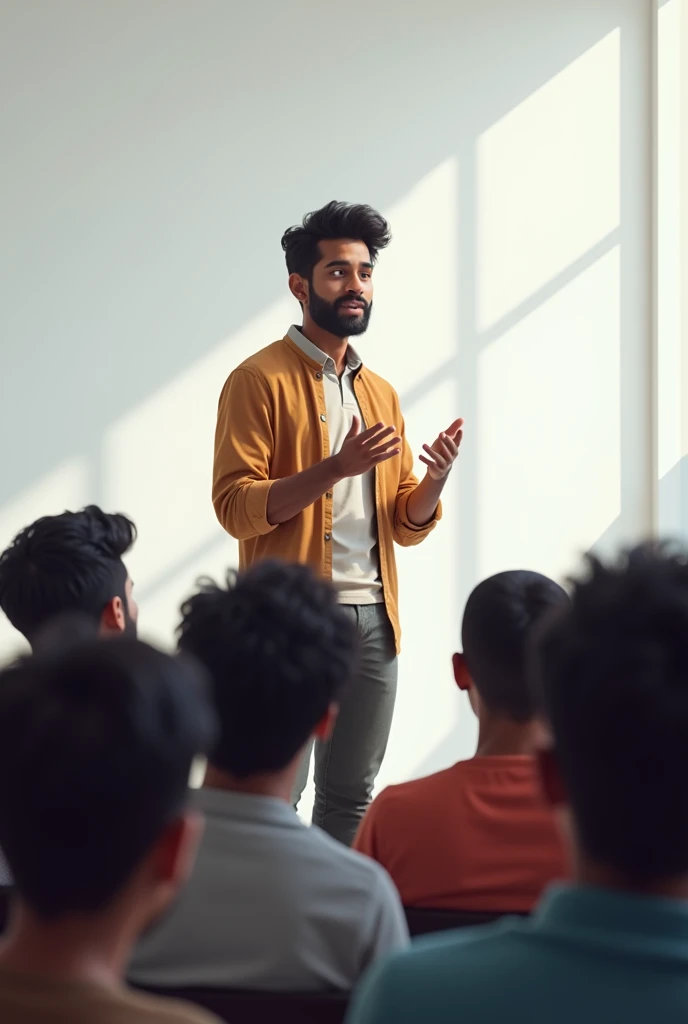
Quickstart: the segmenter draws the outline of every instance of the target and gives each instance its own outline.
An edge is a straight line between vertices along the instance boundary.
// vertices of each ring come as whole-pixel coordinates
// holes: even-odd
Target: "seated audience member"
[[[208,749],[214,722],[195,668],[130,638],[107,642],[96,640],[59,652],[28,658],[0,673],[0,839],[16,883],[16,902],[0,952],[0,1020],[5,1024],[195,1024],[215,1020],[192,1007],[131,992],[121,983],[134,939],[164,911],[189,872],[203,820],[188,808],[188,777],[193,758]]]
[[[135,982],[152,985],[203,985],[250,989],[301,991],[350,988],[367,966],[381,955],[407,945],[407,928],[398,895],[382,867],[345,847],[317,827],[304,826],[291,806],[291,792],[305,747],[313,736],[326,739],[334,723],[339,695],[353,671],[357,644],[355,629],[329,584],[316,579],[307,567],[263,561],[223,588],[208,584],[184,605],[179,648],[194,655],[211,674],[221,736],[210,758],[199,802],[206,815],[206,828],[189,886],[168,917],[138,946],[129,975]]]
[[[94,504],[78,512],[67,511],[59,515],[43,517],[21,531],[0,557],[0,607],[12,625],[34,646],[38,635],[56,617],[76,612],[91,619],[103,635],[136,634],[137,607],[132,595],[132,583],[122,560],[136,538],[135,525],[122,514],[106,514]]]
[[[136,538],[135,524],[121,514],[110,515],[93,505],[75,513],[67,511],[59,515],[43,517],[21,531],[0,557],[0,607],[10,622],[36,651],[44,639],[49,645],[58,633],[67,634],[70,630],[70,619],[79,616],[79,629],[83,631],[87,620],[103,635],[136,635],[137,607],[132,595],[132,584],[122,560]],[[10,884],[11,877],[0,852],[0,884]]]
[[[384,865],[395,883],[405,906],[461,909],[471,911],[530,911],[546,883],[568,876],[563,845],[551,808],[547,806],[537,772],[535,754],[537,711],[526,677],[526,645],[532,626],[545,612],[567,600],[564,590],[550,579],[529,571],[506,571],[481,582],[469,597],[462,622],[462,654],[454,654],[454,674],[459,688],[466,691],[479,722],[477,755],[435,774],[383,790],[368,809],[354,846]]]
[[[561,807],[562,824],[574,850],[575,884],[551,888],[530,920],[506,919],[494,925],[422,940],[411,954],[394,956],[364,984],[349,1019],[352,1024],[476,1022],[519,1020],[564,1024],[606,1024],[610,1022],[682,1024],[688,1019],[688,636],[688,560],[658,547],[636,548],[616,566],[606,568],[592,559],[590,576],[576,585],[572,607],[563,609],[545,629],[537,644],[536,667],[553,736],[553,749],[540,755],[543,780],[551,801]]]

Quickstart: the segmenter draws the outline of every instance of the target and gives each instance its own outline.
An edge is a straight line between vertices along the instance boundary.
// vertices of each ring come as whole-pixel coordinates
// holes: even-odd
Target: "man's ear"
[[[156,843],[151,855],[152,866],[158,883],[166,886],[179,887],[187,881],[192,869],[204,827],[204,816],[196,811],[187,811],[168,824]]]
[[[124,607],[121,597],[119,596],[112,598],[105,607],[101,615],[100,628],[100,632],[105,634],[120,633],[124,632],[126,625],[126,619]]]
[[[455,681],[459,689],[466,692],[470,691],[473,687],[473,682],[467,667],[463,653],[455,653],[452,657],[452,662]]]
[[[536,754],[538,769],[542,786],[547,801],[553,808],[560,807],[568,803],[566,788],[561,774],[555,752],[552,745],[539,748]]]
[[[308,282],[300,275],[296,273],[289,274],[288,283],[291,292],[298,301],[305,305],[308,303]]]
[[[331,703],[327,711],[321,720],[314,729],[314,734],[316,738],[325,741],[329,739],[332,734],[339,711],[339,705],[336,703]]]

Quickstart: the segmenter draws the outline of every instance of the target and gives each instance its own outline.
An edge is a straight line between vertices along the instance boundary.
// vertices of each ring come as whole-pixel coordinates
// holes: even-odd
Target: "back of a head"
[[[588,576],[576,583],[571,606],[545,627],[536,644],[536,676],[553,732],[556,756],[576,823],[577,837],[587,856],[613,870],[630,885],[644,886],[688,872],[688,584],[688,558],[665,547],[646,544],[633,550],[609,567],[590,557]]]
[[[491,713],[522,723],[532,720],[538,712],[532,689],[528,682],[527,661],[529,639],[533,628],[547,612],[567,601],[566,591],[554,581],[538,573],[524,570],[504,571],[484,580],[473,590],[466,604],[462,624],[462,642],[464,659],[482,702]]]
[[[49,919],[72,913],[101,911],[114,899],[163,830],[185,807],[191,761],[212,742],[213,715],[204,692],[205,676],[192,663],[174,658],[132,638],[76,644],[75,637],[64,649],[26,658],[0,673],[0,844],[22,898],[38,916]]]
[[[136,539],[135,525],[122,514],[107,514],[93,504],[78,512],[67,511],[59,515],[43,517],[20,532],[9,547],[0,556],[0,606],[13,626],[30,641],[55,617],[70,612],[80,613],[98,621],[106,604],[118,595],[125,602],[126,571],[121,559]]]
[[[332,585],[316,578],[308,567],[269,561],[259,563],[235,578],[232,574],[223,588],[208,582],[183,605],[179,647],[195,656],[211,675],[220,736],[210,760],[219,769],[239,778],[280,771],[291,762],[351,677],[356,658],[357,636],[355,626],[339,605]]]
[[[298,274],[310,280],[313,268],[320,258],[319,242],[324,240],[347,239],[363,242],[368,247],[371,262],[375,263],[379,251],[387,246],[392,239],[389,225],[382,215],[368,205],[331,201],[320,209],[306,214],[301,224],[291,227],[284,232],[281,242],[285,254],[288,272]]]

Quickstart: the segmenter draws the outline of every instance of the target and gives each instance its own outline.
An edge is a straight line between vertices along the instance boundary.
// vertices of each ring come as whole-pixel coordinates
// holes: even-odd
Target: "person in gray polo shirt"
[[[357,652],[356,626],[339,603],[333,585],[317,578],[308,567],[264,560],[220,587],[208,582],[183,605],[179,648],[195,656],[210,671],[221,734],[198,796],[207,824],[191,880],[172,911],[138,946],[128,975],[134,983],[151,986],[212,986],[285,991],[349,990],[372,961],[409,943],[400,896],[379,864],[350,850],[317,827],[303,825],[291,805],[291,794],[304,751],[314,737],[327,739],[335,722],[340,694],[354,672]]]

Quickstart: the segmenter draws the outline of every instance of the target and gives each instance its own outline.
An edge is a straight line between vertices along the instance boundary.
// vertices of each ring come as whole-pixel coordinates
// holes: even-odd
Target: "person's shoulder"
[[[310,830],[312,842],[319,845],[323,855],[334,870],[331,877],[334,884],[349,887],[353,886],[358,889],[370,893],[382,891],[386,893],[392,884],[385,869],[373,859],[342,844],[316,826],[312,826]]]
[[[407,808],[418,804],[424,806],[428,796],[436,792],[454,784],[456,776],[460,774],[461,761],[451,767],[431,774],[386,787],[375,798],[371,806],[377,806],[377,813],[404,813]]]
[[[128,989],[122,998],[123,1010],[126,1009],[127,1019],[132,1024],[218,1024],[219,1019],[215,1015],[192,1004],[178,999],[163,997],[142,992],[138,990]]]
[[[284,339],[280,339],[249,356],[239,363],[229,376],[229,380],[252,377],[257,380],[267,382],[278,373],[298,366],[294,359],[290,348]]]
[[[349,1024],[366,1024],[370,1021],[393,1020],[399,1024],[432,1018],[438,1024],[454,1020],[459,1005],[466,1019],[471,1019],[473,1010],[484,1009],[485,977],[498,976],[501,967],[512,954],[513,930],[519,931],[521,924],[512,918],[509,923],[505,922],[437,934],[415,939],[410,949],[393,953],[373,966],[355,992],[349,1018]]]
[[[396,391],[392,384],[385,378],[373,370],[365,363],[361,371],[363,378],[370,388],[391,398],[398,401],[398,396]]]
[[[404,979],[409,988],[423,984],[424,979],[433,986],[444,978],[451,983],[463,984],[466,978],[474,978],[476,969],[483,965],[496,967],[502,959],[508,957],[519,940],[521,933],[527,929],[527,923],[517,917],[506,917],[494,923],[427,935],[415,939],[410,949],[396,953],[385,960],[382,966],[382,976],[390,980]]]

